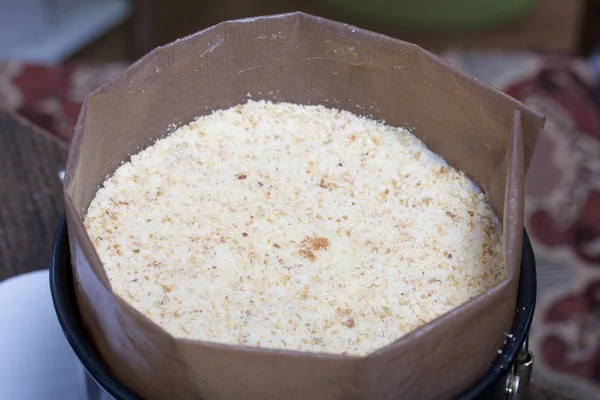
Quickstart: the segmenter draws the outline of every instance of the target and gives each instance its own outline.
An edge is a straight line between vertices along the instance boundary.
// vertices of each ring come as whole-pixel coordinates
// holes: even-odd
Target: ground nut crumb
[[[408,131],[325,107],[253,101],[199,118],[136,155],[108,178],[91,203],[84,223],[101,258],[114,291],[172,335],[206,341],[339,354],[366,355],[456,307],[506,278],[501,249],[501,226],[484,196],[464,174],[449,166]]]

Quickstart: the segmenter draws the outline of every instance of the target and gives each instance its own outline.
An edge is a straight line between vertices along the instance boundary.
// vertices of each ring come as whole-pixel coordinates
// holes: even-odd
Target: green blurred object
[[[425,30],[466,30],[493,26],[516,19],[525,15],[531,10],[536,0],[325,0],[329,3],[346,12],[363,18],[367,20],[391,26],[414,28]]]

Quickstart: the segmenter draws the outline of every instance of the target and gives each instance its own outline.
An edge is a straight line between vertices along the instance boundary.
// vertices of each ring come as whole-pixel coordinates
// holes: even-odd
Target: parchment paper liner
[[[469,77],[419,47],[347,25],[300,13],[226,22],[154,50],[86,99],[77,125],[66,172],[65,194],[71,255],[75,271],[78,305],[95,346],[116,377],[145,399],[431,399],[453,397],[483,375],[496,356],[511,325],[515,309],[523,222],[523,179],[544,119],[511,98]],[[505,256],[509,279],[500,285],[365,358],[258,349],[174,339],[113,294],[100,261],[82,225],[83,216],[100,183],[126,159],[165,133],[171,124],[184,124],[201,115],[246,101],[249,93],[253,98],[309,104],[322,104],[380,118],[392,125],[410,128],[434,151],[465,172],[490,194],[491,202],[504,222]]]

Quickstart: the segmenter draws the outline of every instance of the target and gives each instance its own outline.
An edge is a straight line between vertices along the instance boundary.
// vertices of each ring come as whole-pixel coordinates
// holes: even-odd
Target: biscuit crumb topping
[[[199,118],[135,155],[104,182],[89,207],[84,223],[101,259],[114,292],[173,336],[222,343],[338,354],[367,355],[507,279],[502,253],[500,223],[483,194],[463,173],[451,167],[410,132],[346,112],[317,106],[252,101]]]

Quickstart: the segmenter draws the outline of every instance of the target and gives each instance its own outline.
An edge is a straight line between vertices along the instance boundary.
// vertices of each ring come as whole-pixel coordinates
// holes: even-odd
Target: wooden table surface
[[[50,263],[51,245],[55,229],[64,210],[61,181],[58,173],[64,169],[67,155],[67,146],[28,122],[0,109],[0,282],[11,277],[32,271],[49,268]],[[568,398],[534,382],[530,386],[530,400],[567,400]]]

